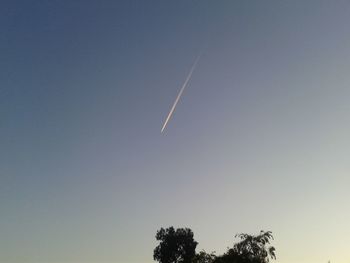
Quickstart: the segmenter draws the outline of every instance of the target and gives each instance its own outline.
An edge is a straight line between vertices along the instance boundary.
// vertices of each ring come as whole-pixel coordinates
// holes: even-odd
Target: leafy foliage
[[[272,231],[261,231],[260,234],[255,236],[247,234],[239,234],[235,236],[242,240],[233,246],[233,252],[242,257],[252,260],[256,260],[256,262],[266,263],[269,262],[269,259],[276,259],[275,250],[274,246],[269,246],[270,240],[273,240]]]
[[[206,253],[204,250],[203,250],[196,254],[192,262],[195,263],[210,263],[214,262],[214,261],[216,257],[213,251],[211,254]]]
[[[224,254],[216,258],[212,263],[268,263],[270,258],[272,259],[276,259],[275,253],[275,249],[273,246],[269,246],[270,240],[273,239],[272,232],[268,231],[261,231],[259,235],[255,236],[247,234],[239,234],[235,236],[241,239],[241,241],[237,243]]]
[[[269,263],[269,259],[276,259],[275,250],[274,246],[270,246],[270,242],[273,238],[271,231],[261,231],[259,235],[240,234],[236,235],[240,240],[238,243],[234,244],[232,248],[228,248],[227,252],[217,257],[213,252],[209,254],[202,250],[200,253],[195,254],[195,249],[198,243],[193,238],[193,232],[187,228],[181,228],[176,230],[172,227],[165,229],[161,228],[157,233],[156,238],[161,243],[154,249],[154,259],[162,263]]]
[[[179,228],[175,230],[172,226],[166,229],[162,228],[156,232],[156,240],[160,241],[160,243],[154,250],[153,258],[161,263],[191,263],[195,255],[195,250],[198,243],[194,239],[192,230],[188,228]]]

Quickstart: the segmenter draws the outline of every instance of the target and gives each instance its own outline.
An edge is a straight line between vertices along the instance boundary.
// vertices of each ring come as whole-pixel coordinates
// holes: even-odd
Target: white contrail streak
[[[179,94],[178,94],[172,107],[162,127],[161,132],[162,133],[166,127],[168,122],[170,119],[173,113],[180,98],[190,79],[202,54],[203,53],[200,53],[194,62],[186,79],[180,90]]]

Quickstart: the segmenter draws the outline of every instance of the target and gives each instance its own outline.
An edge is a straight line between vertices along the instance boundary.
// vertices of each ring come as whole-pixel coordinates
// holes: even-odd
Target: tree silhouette
[[[161,263],[191,263],[195,255],[195,250],[198,243],[194,239],[192,230],[188,228],[179,228],[175,230],[172,226],[166,229],[162,228],[156,232],[156,240],[160,241],[159,245],[154,249],[154,260],[158,261]]]
[[[206,253],[203,249],[202,251],[196,254],[192,261],[194,263],[212,263],[216,258],[215,252],[213,252],[210,254]]]
[[[154,259],[162,263],[269,263],[269,259],[276,259],[274,246],[270,246],[270,242],[273,237],[271,231],[262,231],[257,235],[241,234],[235,235],[241,240],[223,254],[217,257],[213,252],[210,255],[203,250],[196,254],[195,250],[198,243],[193,238],[193,232],[188,228],[180,228],[175,230],[172,226],[166,229],[162,228],[156,232],[156,239],[161,242],[154,250]]]
[[[269,246],[270,239],[273,239],[272,232],[268,231],[261,231],[260,234],[255,236],[246,234],[239,234],[235,236],[241,239],[241,241],[237,243],[224,254],[221,256],[219,256],[212,262],[217,263],[268,263],[270,258],[272,259],[276,259],[275,253],[275,249],[273,246]]]

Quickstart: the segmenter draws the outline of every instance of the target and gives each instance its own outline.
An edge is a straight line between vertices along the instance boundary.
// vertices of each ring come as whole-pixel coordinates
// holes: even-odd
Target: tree
[[[255,259],[259,261],[257,262],[265,263],[269,262],[269,259],[276,259],[275,250],[274,246],[269,246],[270,240],[273,239],[272,232],[270,231],[261,231],[259,235],[254,236],[246,234],[239,234],[235,236],[238,237],[242,240],[239,243],[235,244],[233,249],[237,254],[249,259]]]
[[[187,228],[179,228],[175,230],[172,226],[166,229],[162,228],[156,232],[156,240],[160,241],[159,245],[154,249],[154,260],[159,261],[159,263],[191,263],[195,255],[195,250],[198,243],[193,238],[194,235],[191,229]]]
[[[213,263],[216,257],[213,251],[211,254],[207,253],[203,250],[196,254],[192,262],[195,263]]]
[[[259,263],[248,259],[238,255],[238,254],[234,252],[232,248],[230,249],[228,249],[228,251],[222,255],[216,257],[213,263]]]
[[[260,234],[255,236],[246,234],[239,234],[235,236],[241,239],[241,241],[237,243],[224,254],[215,258],[214,263],[268,263],[270,258],[272,259],[276,259],[275,253],[275,249],[273,246],[269,246],[270,239],[273,239],[272,232],[268,231],[261,231]]]

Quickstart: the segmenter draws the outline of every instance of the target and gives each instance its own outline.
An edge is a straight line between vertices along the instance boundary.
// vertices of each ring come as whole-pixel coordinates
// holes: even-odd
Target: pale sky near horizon
[[[197,250],[224,252],[234,241],[234,234],[242,232],[257,233],[262,229],[274,232],[277,262],[284,263],[350,263],[350,257],[350,159],[350,1],[212,1],[208,0],[150,1],[89,1],[83,0],[15,1],[3,0],[0,6],[0,263],[52,263],[153,262],[153,250],[156,245],[155,234],[160,227],[191,227],[199,244]],[[205,50],[164,133],[159,133],[162,125],[197,55],[205,45]]]

